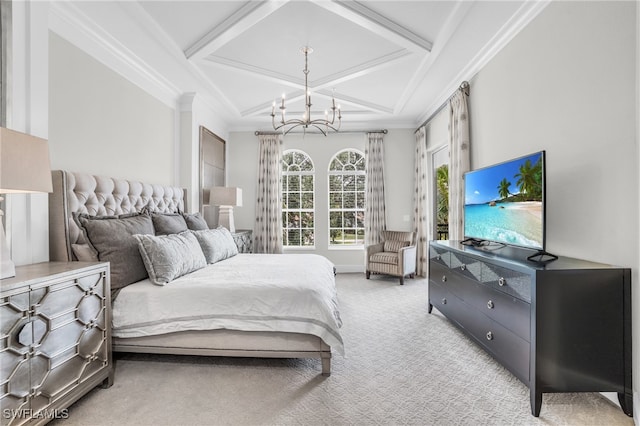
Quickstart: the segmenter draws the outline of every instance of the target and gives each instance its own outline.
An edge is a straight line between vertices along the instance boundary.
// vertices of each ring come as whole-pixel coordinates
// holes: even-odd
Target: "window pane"
[[[342,213],[343,212],[330,212],[330,227],[335,228],[340,228],[343,226]]]
[[[365,201],[364,192],[361,192],[357,193],[357,208],[360,209],[364,209],[365,207]]]
[[[355,212],[351,211],[345,211],[343,214],[343,224],[344,228],[354,228],[356,224]]]
[[[314,176],[312,175],[305,175],[301,176],[301,189],[304,191],[313,191],[314,189]]]
[[[301,234],[300,230],[296,229],[294,230],[289,230],[288,233],[287,240],[289,244],[288,245],[298,246],[300,243]]]
[[[288,195],[288,207],[291,209],[299,209],[301,205],[300,194],[299,192],[291,193],[291,191]]]
[[[311,230],[303,230],[302,233],[302,245],[309,246],[313,246],[314,244],[314,232]]]
[[[329,194],[330,201],[329,202],[329,208],[332,209],[338,209],[342,208],[342,193],[333,192]]]
[[[344,203],[344,208],[347,209],[354,209],[356,206],[356,193],[354,192],[345,192],[343,197]]]
[[[355,191],[356,187],[355,183],[356,177],[355,175],[345,175],[347,176],[343,176],[343,189],[346,191]]]
[[[364,191],[366,190],[365,185],[365,176],[363,175],[360,175],[356,176],[356,182],[357,190],[360,191]]]
[[[301,218],[301,227],[304,228],[313,228],[314,226],[314,220],[313,213],[307,212],[303,212]]]
[[[330,175],[329,178],[329,190],[332,191],[341,191],[342,189],[342,176],[336,175]]]
[[[301,204],[303,209],[312,209],[314,205],[313,193],[311,192],[304,192],[306,193],[302,193],[302,204]]]
[[[300,176],[298,175],[289,175],[288,178],[288,190],[291,191],[299,191],[300,189]]]

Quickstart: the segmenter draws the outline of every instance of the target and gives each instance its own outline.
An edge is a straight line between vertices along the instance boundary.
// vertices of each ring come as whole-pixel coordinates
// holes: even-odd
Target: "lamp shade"
[[[210,204],[218,206],[242,206],[242,189],[234,187],[213,187],[210,191]]]
[[[0,193],[53,192],[52,184],[49,153],[47,140],[12,130],[0,127]]]

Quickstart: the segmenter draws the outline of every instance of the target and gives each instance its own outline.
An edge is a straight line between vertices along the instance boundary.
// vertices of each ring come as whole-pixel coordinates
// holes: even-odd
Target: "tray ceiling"
[[[313,53],[309,55],[309,84],[313,100],[312,115],[324,115],[333,93],[343,112],[343,127],[410,127],[418,125],[445,100],[465,78],[470,78],[480,62],[541,10],[546,2],[508,1],[331,1],[325,0],[265,1],[162,1],[91,2],[68,2],[53,8],[56,16],[91,28],[95,39],[109,41],[150,72],[175,95],[194,92],[210,100],[221,112],[230,130],[269,130],[272,103],[286,93],[288,117],[303,115],[304,57],[300,50],[304,46],[313,47]],[[69,38],[79,38],[54,19],[52,29]]]

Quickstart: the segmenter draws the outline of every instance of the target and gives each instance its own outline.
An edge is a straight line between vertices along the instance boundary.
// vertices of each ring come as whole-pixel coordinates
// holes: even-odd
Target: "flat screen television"
[[[535,153],[483,168],[467,172],[464,176],[465,188],[464,227],[465,241],[473,245],[480,245],[493,242],[545,252],[545,151]]]

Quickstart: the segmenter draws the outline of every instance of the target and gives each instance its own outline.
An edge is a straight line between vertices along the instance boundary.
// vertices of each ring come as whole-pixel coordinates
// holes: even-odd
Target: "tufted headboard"
[[[73,218],[74,212],[100,216],[117,215],[138,212],[146,207],[149,211],[167,213],[186,211],[186,190],[182,188],[149,184],[86,174],[56,170],[52,171],[53,191],[49,196],[49,244],[51,261],[66,261],[77,260],[72,249],[72,244],[85,244],[84,237]]]

